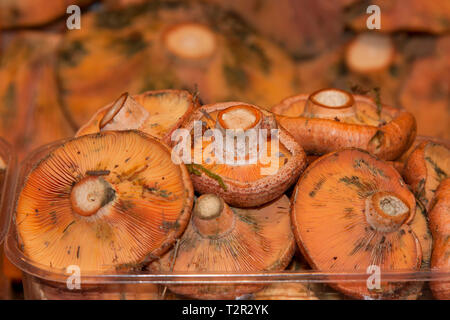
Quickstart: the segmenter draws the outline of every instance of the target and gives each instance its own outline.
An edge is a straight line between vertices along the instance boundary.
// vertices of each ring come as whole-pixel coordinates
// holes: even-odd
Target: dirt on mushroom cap
[[[142,133],[135,131],[114,132],[110,131],[81,137],[70,140],[57,148],[37,164],[28,176],[18,199],[15,218],[22,250],[31,259],[51,268],[63,269],[69,265],[77,265],[85,272],[101,272],[123,266],[134,267],[148,259],[163,254],[183,231],[189,219],[193,198],[193,191],[187,170],[183,165],[172,164],[170,149],[156,140]],[[99,178],[107,184],[109,192],[103,199],[99,210],[89,216],[84,217],[75,213],[71,197],[72,189],[87,178]],[[88,201],[93,195],[87,190],[84,194]]]
[[[420,243],[409,224],[414,217],[415,209],[415,199],[396,170],[390,165],[361,150],[349,149],[329,154],[318,159],[306,170],[297,185],[294,194],[292,209],[292,219],[294,231],[298,244],[313,268],[323,271],[366,272],[367,267],[374,265],[379,266],[382,272],[398,270],[418,270],[421,264],[422,254]],[[366,219],[367,199],[379,192],[389,192],[401,199],[410,210],[409,217],[404,223],[391,232],[379,232]],[[356,297],[394,297],[404,284],[400,283],[388,283],[381,281],[381,290],[369,291],[365,283],[331,283],[332,286],[349,295]]]

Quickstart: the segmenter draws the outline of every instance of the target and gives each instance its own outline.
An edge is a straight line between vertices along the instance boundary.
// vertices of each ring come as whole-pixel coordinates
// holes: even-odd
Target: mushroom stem
[[[113,104],[108,110],[101,120],[99,126],[99,130],[118,130],[135,129],[139,129],[148,117],[149,115],[145,108],[141,105],[127,93],[123,93]]]
[[[305,106],[304,115],[307,117],[312,117],[328,119],[334,119],[337,117],[350,117],[355,115],[355,111],[354,106],[355,102],[352,94],[343,90],[337,89],[322,89],[311,94]]]
[[[234,213],[230,208],[223,200],[223,199],[213,194],[205,194],[198,198],[193,211],[193,223],[198,233],[203,236],[217,238],[223,236],[233,227],[234,221]]]
[[[101,176],[90,176],[84,178],[77,183],[76,183],[71,192],[70,198],[73,210],[80,215],[86,217],[94,215],[100,209],[112,201],[115,197],[115,191],[109,183]]]
[[[263,114],[257,109],[248,105],[235,105],[219,112],[217,119],[216,126],[223,134],[228,139],[226,144],[224,144],[224,151],[231,154],[244,155],[245,158],[248,157],[251,147],[250,143],[256,143],[250,139],[251,133],[256,140],[258,136],[258,129],[260,129],[263,121]],[[234,143],[229,143],[228,141],[232,141]],[[250,132],[252,130],[255,132]]]
[[[216,38],[214,34],[210,29],[203,25],[194,23],[184,23],[175,26],[167,31],[164,37],[164,42],[168,50],[177,57],[187,59],[201,59],[206,58],[212,55],[216,48]]]
[[[406,203],[395,194],[388,192],[377,192],[366,199],[366,208],[365,212],[368,223],[376,230],[382,232],[392,232],[398,229],[408,218],[410,214],[410,209]]]

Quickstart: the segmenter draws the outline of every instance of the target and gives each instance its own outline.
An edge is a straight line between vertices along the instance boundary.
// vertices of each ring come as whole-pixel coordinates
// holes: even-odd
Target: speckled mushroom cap
[[[294,253],[295,247],[295,241],[291,230],[289,209],[290,201],[285,195],[263,206],[249,209],[242,209],[230,207],[218,196],[211,194],[205,194],[197,199],[189,225],[176,246],[159,260],[152,263],[151,269],[164,272],[225,273],[242,273],[283,270],[289,263]],[[239,284],[219,285],[215,284],[195,285],[169,285],[170,291],[190,297],[204,299],[232,299],[256,291],[261,288],[261,284]]]
[[[370,265],[378,266],[382,272],[401,270],[413,271],[420,269],[422,257],[422,247],[417,235],[411,225],[415,218],[415,198],[394,167],[362,150],[354,149],[347,149],[323,156],[308,167],[299,181],[293,194],[292,213],[293,230],[299,247],[313,269],[330,272],[365,272]],[[381,288],[377,290],[369,290],[364,282],[342,282],[329,284],[350,296],[360,298],[395,298],[404,287],[404,283],[392,283],[381,280]]]
[[[127,92],[123,94],[113,103],[100,109],[84,126],[80,128],[76,135],[78,136],[108,130],[124,130],[137,129],[160,139],[169,144],[172,132],[179,127],[188,116],[197,106],[197,102],[189,92],[182,90],[160,90],[158,91],[148,91],[131,97]]]
[[[193,190],[189,175],[184,165],[177,165],[172,162],[170,149],[156,139],[137,131],[106,131],[69,140],[52,151],[35,166],[26,179],[17,201],[15,219],[21,249],[31,260],[53,269],[63,270],[70,265],[78,265],[82,272],[98,272],[113,271],[117,268],[132,268],[151,260],[167,251],[175,240],[181,234],[188,223],[193,201]]]
[[[189,119],[182,127],[190,133],[191,143],[184,149],[189,148],[192,156],[188,165],[195,190],[201,193],[214,193],[221,196],[228,204],[239,207],[249,207],[264,204],[278,197],[294,183],[306,165],[306,157],[302,148],[284,128],[278,126],[271,113],[263,110],[257,106],[240,102],[227,102],[206,105],[194,111]],[[263,131],[259,129],[264,129],[265,135],[254,144],[246,140],[245,150],[241,151],[238,147],[227,147],[232,144],[227,142],[227,136],[230,132],[238,136],[240,132],[245,134],[251,130],[257,135]],[[213,131],[222,136],[224,145],[221,163],[215,150],[212,146],[215,138]],[[185,145],[179,137],[173,137],[174,150],[181,154]],[[258,153],[256,160],[251,164],[249,155],[252,145]],[[201,136],[197,138],[195,128],[195,123],[200,123]],[[227,151],[235,156],[230,158],[237,161],[227,162]],[[238,161],[238,156],[242,156],[246,159],[241,165]],[[267,147],[264,153],[264,145]],[[278,135],[274,135],[275,130]],[[200,155],[200,159],[195,156]]]
[[[450,189],[450,178],[447,178],[440,184],[436,192],[431,209],[429,213],[430,226],[433,236],[434,244],[431,261],[431,267],[433,271],[442,272],[450,272]],[[450,300],[450,281],[440,281],[439,279],[435,279],[435,281],[431,281],[430,284],[433,294],[437,299]]]
[[[410,154],[408,160],[406,161],[403,173],[405,180],[412,188],[416,197],[425,208],[429,210],[435,192],[440,183],[446,178],[450,176],[450,148],[443,144],[430,141],[424,141]]]
[[[393,160],[399,157],[413,143],[416,133],[416,123],[414,117],[409,113],[403,110],[390,107],[376,102],[371,98],[359,95],[355,95],[339,89],[323,89],[310,94],[302,94],[288,98],[272,108],[279,124],[286,128],[302,146],[306,153],[319,155],[345,148],[353,147],[366,150],[379,157],[386,160]]]

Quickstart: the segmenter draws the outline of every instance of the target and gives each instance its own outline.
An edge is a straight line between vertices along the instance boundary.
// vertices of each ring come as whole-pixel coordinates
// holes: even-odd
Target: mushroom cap
[[[284,195],[277,199],[260,207],[248,209],[233,208],[224,203],[220,216],[212,219],[199,219],[198,214],[193,213],[191,221],[176,246],[159,260],[152,263],[151,268],[158,271],[167,272],[177,272],[246,273],[250,272],[283,270],[289,263],[295,251],[295,241],[291,230],[289,209],[290,203],[289,199]],[[173,292],[195,298],[208,299],[232,299],[256,291],[261,288],[261,284],[238,284],[220,285],[214,284],[196,285],[186,285],[168,285],[169,289]],[[204,197],[219,198],[215,195],[209,194],[199,198],[196,203],[204,201]],[[212,225],[219,227],[215,233],[204,227]],[[217,224],[217,219],[224,219]]]
[[[418,146],[424,142],[429,141],[446,146],[449,150],[450,148],[450,141],[434,137],[417,135],[413,143],[408,150],[403,153],[400,158],[399,157],[396,161],[404,164],[408,159],[410,155]]]
[[[363,74],[369,74],[389,68],[394,59],[395,51],[393,43],[389,35],[373,32],[365,32],[357,35],[350,43],[347,48],[345,57],[347,65],[352,71]]]
[[[101,272],[114,270],[120,267],[133,267],[159,256],[168,250],[177,237],[182,233],[188,222],[193,200],[193,190],[189,175],[184,165],[177,165],[172,162],[170,149],[156,139],[137,131],[107,131],[72,139],[57,147],[37,164],[27,176],[18,198],[15,217],[21,248],[28,257],[44,266],[59,270],[71,265],[78,265],[83,272]]]
[[[195,190],[201,193],[213,193],[221,196],[230,205],[240,207],[250,207],[264,204],[280,196],[294,183],[306,165],[306,156],[302,148],[284,128],[278,126],[270,113],[254,105],[238,102],[228,102],[206,105],[194,111],[189,119],[182,127],[190,132],[193,139],[194,135],[194,121],[201,121],[206,124],[205,129],[213,129],[218,127],[218,116],[224,112],[235,111],[237,106],[242,109],[258,110],[262,117],[258,123],[259,128],[266,129],[268,134],[266,155],[269,159],[264,163],[260,157],[255,163],[237,164],[232,165],[215,161],[214,152],[209,147],[213,140],[196,143],[201,146],[202,154],[201,164],[196,162],[195,138],[191,144],[192,152],[191,176]],[[278,152],[272,151],[272,141],[270,137],[271,129],[278,129]],[[245,112],[235,116],[246,116]],[[222,142],[226,145],[226,137]],[[231,122],[236,123],[235,117]],[[238,149],[234,150],[238,153]],[[272,170],[269,168],[277,168]],[[210,163],[207,162],[212,159]]]
[[[434,241],[434,244],[431,261],[431,270],[439,272],[448,272],[450,269],[450,207],[450,178],[447,178],[440,184],[435,194],[432,207],[429,213],[430,226]],[[437,279],[429,283],[434,296],[438,299],[449,300],[450,298],[450,282]]]
[[[347,149],[323,156],[308,167],[298,182],[293,195],[292,208],[292,223],[297,242],[303,254],[313,268],[321,271],[354,272],[365,272],[370,265],[377,265],[382,272],[400,270],[418,270],[421,264],[422,254],[420,242],[410,225],[415,213],[415,199],[397,171],[389,164],[376,158],[363,150]],[[359,298],[368,297],[395,297],[396,293],[403,287],[403,283],[388,283],[382,280],[380,291],[367,290],[366,283],[341,282],[329,284],[348,295]],[[395,220],[402,215],[400,222]],[[407,214],[403,216],[405,209]]]
[[[301,94],[285,99],[271,109],[276,115],[277,122],[287,130],[302,146],[306,153],[319,155],[345,148],[355,147],[366,150],[379,157],[386,160],[393,160],[399,157],[413,143],[416,133],[416,123],[414,117],[409,113],[403,110],[376,103],[373,99],[359,95],[352,95],[342,90],[334,89],[323,89],[309,95]],[[314,103],[314,110],[310,113],[311,97],[319,94],[323,95],[327,94],[331,97],[325,101],[327,105],[323,107]],[[333,106],[334,96],[346,96],[354,100],[353,106]]]
[[[103,130],[124,130],[137,129],[160,139],[169,144],[172,132],[180,126],[197,106],[197,102],[188,91],[180,90],[159,90],[157,91],[150,91],[130,97],[127,93],[122,95],[113,103],[102,108],[77,132],[76,136],[99,132]]]
[[[416,197],[425,207],[429,211],[435,191],[439,185],[445,178],[450,177],[450,148],[443,144],[430,141],[424,141],[411,153],[407,161],[406,161],[403,173],[405,180],[411,187]]]
[[[83,27],[79,30],[64,34],[59,56],[58,75],[62,87],[61,99],[68,115],[77,128],[87,122],[98,109],[117,98],[117,94],[123,92],[137,93],[149,90],[172,89],[186,89],[192,92],[197,91],[196,84],[203,103],[212,103],[218,101],[240,100],[264,106],[269,106],[296,92],[293,85],[297,76],[294,59],[282,48],[273,41],[259,34],[241,18],[216,5],[202,1],[177,1],[174,7],[162,1],[116,10],[100,10],[82,15]]]

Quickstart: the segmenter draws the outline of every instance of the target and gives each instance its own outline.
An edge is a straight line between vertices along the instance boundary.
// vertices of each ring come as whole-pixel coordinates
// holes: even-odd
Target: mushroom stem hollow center
[[[403,200],[393,193],[387,192],[378,192],[366,199],[366,208],[365,212],[368,223],[377,230],[383,232],[391,232],[397,230],[408,218],[410,214],[410,208]]]
[[[77,183],[76,183],[71,192],[70,198],[73,210],[78,214],[85,217],[94,215],[100,209],[110,202],[115,198],[115,191],[109,183],[102,176],[90,176],[84,178]]]
[[[355,103],[353,95],[343,90],[337,89],[322,89],[311,94],[309,97],[305,107],[304,115],[311,117],[333,119],[337,117],[347,117],[355,115],[354,105]]]

